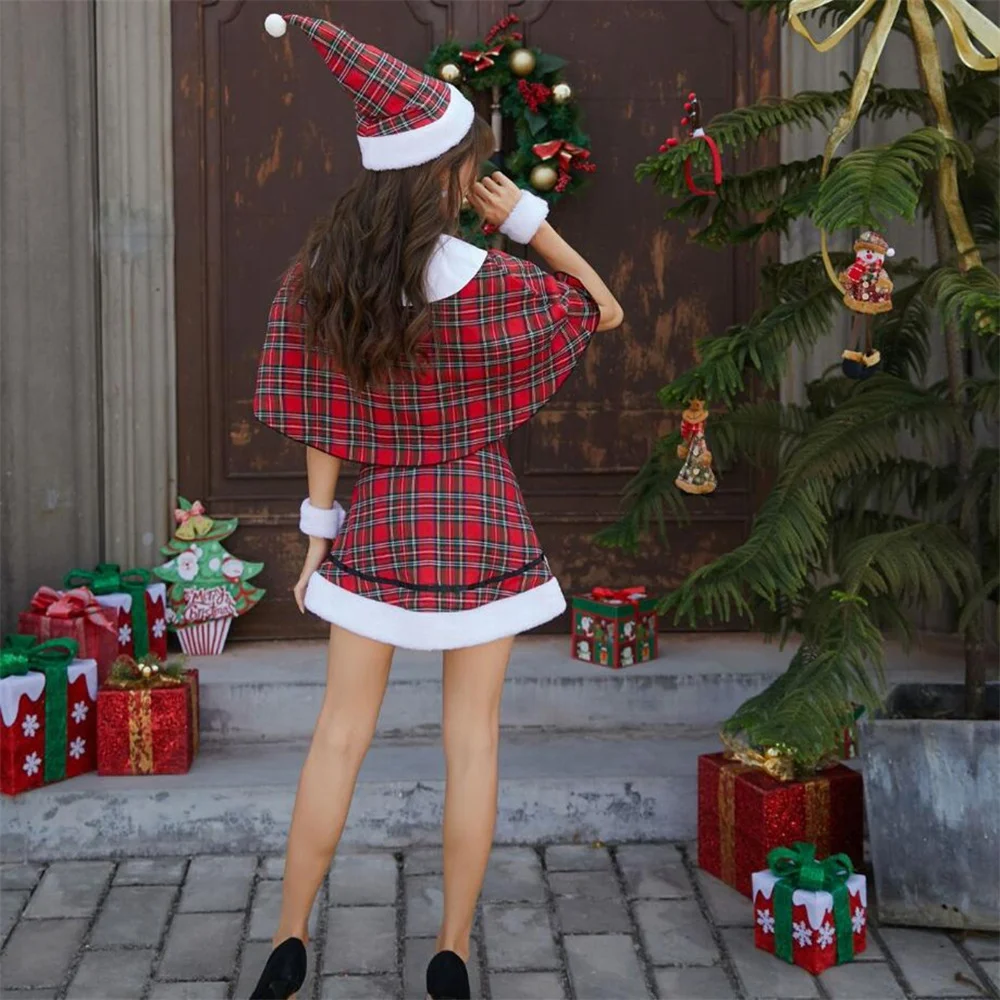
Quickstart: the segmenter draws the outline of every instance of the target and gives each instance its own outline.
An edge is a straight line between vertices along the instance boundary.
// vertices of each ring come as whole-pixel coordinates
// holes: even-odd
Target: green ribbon
[[[793,849],[779,847],[770,851],[767,857],[768,868],[779,879],[774,888],[773,903],[775,922],[775,955],[792,964],[793,926],[793,896],[796,888],[813,892],[824,891],[830,892],[833,898],[833,917],[836,934],[837,965],[851,961],[854,956],[853,932],[847,881],[854,871],[851,859],[845,854],[832,855],[823,861],[816,860],[816,848],[814,844],[798,842]]]
[[[119,593],[128,593],[132,598],[133,647],[136,659],[149,654],[149,630],[146,603],[146,589],[153,580],[150,571],[138,567],[123,571],[118,564],[100,563],[91,571],[76,568],[69,571],[63,581],[66,587],[88,587],[96,597]]]
[[[67,667],[77,655],[78,643],[71,638],[57,638],[39,644],[33,635],[9,635],[4,640],[0,655],[0,676],[23,676],[31,670],[45,674],[45,732],[44,775],[46,783],[62,780],[66,773],[68,710],[67,712],[68,678]]]

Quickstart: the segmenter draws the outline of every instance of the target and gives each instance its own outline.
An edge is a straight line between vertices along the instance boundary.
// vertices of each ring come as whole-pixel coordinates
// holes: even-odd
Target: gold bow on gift
[[[763,752],[748,746],[735,739],[727,733],[721,732],[720,737],[725,747],[726,756],[750,767],[762,770],[771,777],[783,782],[793,780],[795,773],[794,760],[791,749],[778,746],[769,747]]]
[[[931,0],[947,24],[959,56],[966,66],[979,71],[994,71],[1000,66],[1000,29],[967,0]],[[821,179],[826,177],[834,151],[853,128],[867,95],[879,60],[903,0],[886,0],[864,51],[847,107],[836,123],[825,145]],[[939,54],[925,0],[905,0],[923,77],[942,132],[949,138],[954,138],[954,127],[946,102]],[[954,161],[949,159],[939,171],[939,191],[960,256],[966,267],[980,266],[981,261],[958,198],[957,177]],[[789,9],[789,24],[818,52],[828,52],[844,39],[875,4],[877,0],[862,0],[852,14],[824,41],[815,41],[801,20],[801,16],[829,4],[833,0],[792,0]],[[821,232],[822,255],[828,275],[839,289],[839,283],[828,254],[826,232]],[[971,34],[991,55],[982,54],[972,42]]]

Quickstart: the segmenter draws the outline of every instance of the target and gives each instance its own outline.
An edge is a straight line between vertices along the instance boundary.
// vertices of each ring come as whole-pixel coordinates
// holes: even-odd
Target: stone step
[[[523,637],[515,644],[505,688],[502,723],[506,728],[611,729],[679,724],[713,726],[728,718],[742,702],[761,691],[786,667],[792,652],[762,642],[757,635],[699,635],[661,635],[661,657],[652,662],[616,671],[571,659],[567,639],[556,637]],[[190,659],[200,669],[202,733],[207,742],[306,739],[312,732],[325,688],[325,644],[313,642],[234,644],[220,657]],[[438,726],[441,706],[441,654],[398,650],[379,722],[380,735],[420,732]],[[950,647],[932,644],[908,655],[891,650],[890,667],[894,677],[941,679],[959,670]]]
[[[299,772],[308,745],[302,741],[282,743],[206,744],[188,775],[108,778],[90,774],[33,791],[3,804],[0,856],[5,860],[48,859],[223,852],[279,852],[283,850]],[[502,743],[500,799],[496,838],[498,843],[525,843],[545,840],[614,841],[694,838],[697,755],[719,748],[715,728],[664,727],[656,731],[506,733]],[[346,844],[397,847],[439,843],[443,801],[443,760],[438,740],[412,736],[405,739],[377,738],[363,765],[344,838]]]

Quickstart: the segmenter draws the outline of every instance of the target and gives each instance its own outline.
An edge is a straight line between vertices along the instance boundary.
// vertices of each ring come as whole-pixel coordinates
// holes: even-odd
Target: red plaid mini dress
[[[561,614],[565,600],[541,549],[504,446],[505,436],[532,416],[563,384],[586,348],[599,320],[599,306],[574,277],[547,274],[531,263],[498,251],[484,251],[451,237],[443,237],[429,265],[426,282],[433,315],[425,363],[410,371],[401,371],[384,388],[356,391],[323,355],[305,350],[305,307],[292,269],[273,300],[253,408],[263,424],[297,441],[361,465],[345,521],[326,560],[307,586],[306,607],[323,619],[365,636],[408,649],[447,649],[474,645],[527,630]]]

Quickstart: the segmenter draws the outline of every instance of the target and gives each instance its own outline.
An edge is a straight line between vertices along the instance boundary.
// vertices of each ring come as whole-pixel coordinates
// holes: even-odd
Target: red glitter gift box
[[[181,774],[189,771],[199,747],[199,695],[197,670],[184,670],[178,678],[155,677],[148,681],[139,680],[122,682],[118,687],[113,680],[101,689],[98,696],[98,773],[104,776],[147,774]]]
[[[30,636],[12,636],[7,639],[0,654],[3,675],[0,681],[0,793],[12,795],[93,770],[96,765],[96,730],[97,666],[93,659],[74,659],[74,644],[68,639],[40,645]]]
[[[48,587],[40,587],[32,598],[29,610],[19,615],[18,632],[25,635],[31,635],[42,641],[58,638],[68,638],[76,641],[80,658],[95,660],[97,666],[99,683],[103,682],[119,652],[118,613],[116,609],[102,607],[91,592],[83,587],[61,593]]]
[[[863,784],[861,774],[841,764],[823,770],[805,781],[780,781],[759,768],[747,765],[721,752],[698,757],[698,865],[749,897],[753,872],[766,868],[768,851],[800,840],[815,843],[820,856],[845,853],[857,867],[862,862],[863,812]]]
[[[795,879],[783,879],[774,870],[766,869],[753,874],[754,938],[757,947],[817,975],[833,966],[853,961],[867,947],[867,889],[865,875],[843,871],[841,884],[817,890],[799,888]],[[796,850],[813,846],[799,844]],[[790,883],[782,891],[782,882]]]
[[[657,599],[646,596],[645,587],[633,587],[616,590],[598,587],[588,593],[572,597],[572,622],[571,655],[577,659],[617,669],[648,661],[657,657]]]

